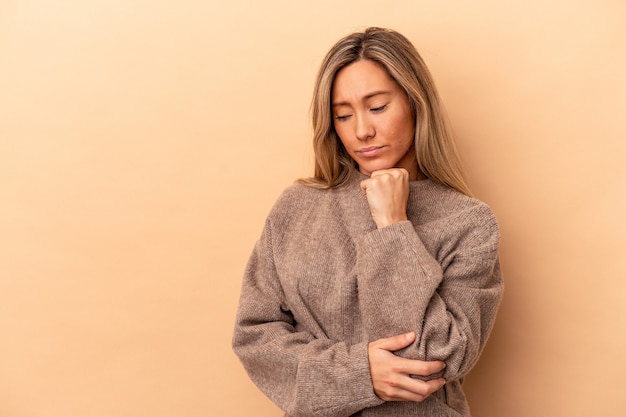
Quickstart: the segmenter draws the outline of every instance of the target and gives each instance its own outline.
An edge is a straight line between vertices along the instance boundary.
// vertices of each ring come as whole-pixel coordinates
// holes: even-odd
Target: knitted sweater
[[[429,180],[413,181],[409,184],[408,220],[378,229],[372,219],[368,203],[358,185],[366,176],[356,172],[346,186],[321,191],[298,183],[288,187],[275,204],[245,269],[232,346],[256,385],[290,417],[339,417],[356,416],[415,417],[470,416],[469,409],[461,386],[464,377],[476,363],[492,328],[503,289],[498,260],[499,231],[494,215],[485,204]],[[447,383],[423,402],[384,402],[374,394],[369,368],[367,347],[369,342],[411,331],[417,332],[416,342],[395,354],[408,358],[445,361],[446,365],[443,376]]]

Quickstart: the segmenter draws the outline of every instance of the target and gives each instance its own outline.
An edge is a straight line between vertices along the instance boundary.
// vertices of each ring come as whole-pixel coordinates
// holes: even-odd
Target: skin
[[[341,69],[336,76],[331,95],[335,130],[348,153],[359,166],[359,171],[370,177],[361,182],[361,187],[367,199],[372,217],[379,229],[395,223],[408,220],[406,213],[409,190],[409,181],[420,179],[416,160],[414,143],[415,121],[408,97],[404,91],[381,66],[369,60],[359,60]],[[411,375],[426,377],[441,372],[446,366],[440,361],[429,362],[402,358],[392,353],[412,344],[416,338],[415,332],[372,341],[367,348],[374,393],[380,398],[387,401],[422,401],[446,383],[441,377],[427,381],[412,378]]]
[[[338,72],[333,85],[332,102],[335,129],[350,156],[357,162],[360,171],[369,176],[375,171],[396,167],[405,168],[408,172],[411,180],[419,179],[414,146],[415,121],[408,97],[401,87],[393,80],[381,66],[369,60],[360,60],[349,65]]]

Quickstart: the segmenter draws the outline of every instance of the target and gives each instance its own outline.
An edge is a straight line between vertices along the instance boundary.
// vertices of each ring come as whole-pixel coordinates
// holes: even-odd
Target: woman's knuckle
[[[386,385],[392,389],[394,389],[399,386],[399,382],[393,379],[389,379],[386,381]]]

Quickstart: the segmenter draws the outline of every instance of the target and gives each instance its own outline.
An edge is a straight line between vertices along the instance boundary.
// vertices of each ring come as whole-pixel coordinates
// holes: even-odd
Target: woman
[[[463,379],[477,361],[493,325],[503,289],[498,260],[499,229],[493,214],[485,204],[471,198],[443,118],[439,99],[426,66],[411,43],[397,32],[374,27],[341,39],[328,53],[317,76],[312,108],[316,162],[314,177],[290,186],[276,202],[246,268],[232,345],[254,383],[289,416],[470,416],[462,386]]]

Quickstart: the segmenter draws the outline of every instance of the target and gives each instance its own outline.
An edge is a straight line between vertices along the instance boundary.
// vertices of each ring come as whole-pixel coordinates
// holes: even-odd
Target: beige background
[[[403,32],[416,44],[433,72],[445,102],[476,193],[497,212],[503,233],[501,252],[507,293],[489,347],[465,385],[476,417],[625,416],[624,381],[626,341],[626,198],[623,191],[626,180],[626,5],[623,0],[505,1],[219,1],[90,0],[86,1],[0,0],[0,417],[220,416],[271,417],[282,414],[252,386],[229,347],[242,270],[269,208],[282,189],[312,169],[308,109],[314,75],[325,51],[341,36],[369,25],[389,26]]]

